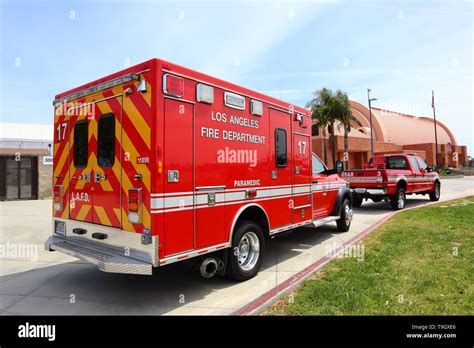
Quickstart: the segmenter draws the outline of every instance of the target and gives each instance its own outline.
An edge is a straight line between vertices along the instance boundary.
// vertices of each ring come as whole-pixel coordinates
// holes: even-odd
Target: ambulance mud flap
[[[337,196],[333,211],[332,210],[331,216],[339,216],[341,213],[341,209],[344,198],[348,198],[350,202],[350,203],[352,207],[352,192],[346,187],[344,186],[339,189],[338,196]]]
[[[89,263],[96,265],[101,271],[113,273],[135,274],[146,275],[152,275],[152,264],[130,258],[122,255],[118,255],[116,251],[106,247],[93,245],[89,243],[87,245],[82,243],[73,242],[56,236],[50,236],[45,243],[45,249],[49,251],[58,251],[80,259]]]

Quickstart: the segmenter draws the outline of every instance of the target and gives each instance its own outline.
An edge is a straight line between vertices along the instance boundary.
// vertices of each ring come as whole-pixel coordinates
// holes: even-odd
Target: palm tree
[[[349,168],[348,149],[348,135],[351,130],[353,117],[351,109],[349,100],[347,94],[339,90],[336,93],[335,98],[337,99],[338,111],[338,115],[337,119],[344,130],[344,167],[346,170]]]
[[[326,133],[326,129],[328,125],[328,121],[321,113],[317,113],[317,115],[312,114],[312,119],[313,119],[317,121],[315,125],[316,126],[320,129],[321,129],[321,139],[323,151],[323,160],[326,165],[327,165],[327,154]]]
[[[311,110],[312,119],[317,121],[317,126],[322,129],[323,149],[323,160],[327,166],[327,158],[326,135],[326,129],[331,123],[329,108],[328,106],[330,102],[332,92],[328,88],[323,88],[313,93],[315,97],[306,104],[306,107]]]
[[[335,148],[334,124],[337,122],[344,126],[344,151],[347,152],[348,148],[348,133],[350,132],[351,126],[350,122],[352,115],[347,94],[339,90],[334,93],[329,88],[322,88],[314,93],[315,97],[307,103],[306,107],[310,109],[312,114],[313,119],[317,120],[318,124],[323,130],[323,134],[325,137],[325,128],[327,127],[330,135],[332,160],[334,166],[336,161]],[[326,151],[324,141],[324,153]],[[327,160],[325,157],[325,161],[327,164]]]

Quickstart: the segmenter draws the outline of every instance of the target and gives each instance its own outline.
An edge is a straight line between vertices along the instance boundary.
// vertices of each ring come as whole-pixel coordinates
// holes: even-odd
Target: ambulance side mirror
[[[341,160],[337,160],[336,163],[335,167],[336,171],[338,174],[342,173],[344,168],[343,161]]]

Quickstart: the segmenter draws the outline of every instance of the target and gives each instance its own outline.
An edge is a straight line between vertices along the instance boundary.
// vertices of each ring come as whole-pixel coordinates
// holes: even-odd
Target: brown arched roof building
[[[435,153],[434,120],[429,117],[418,117],[397,112],[372,107],[372,118],[374,145],[375,154],[392,153],[416,153],[426,160],[429,165],[435,164]],[[349,135],[349,168],[361,168],[370,157],[371,146],[370,141],[370,116],[368,107],[354,101],[350,101],[353,115],[352,129]],[[446,125],[437,120],[438,156],[439,164],[455,167],[467,161],[467,148],[458,144],[455,137]],[[331,150],[327,132],[325,138],[317,125],[313,123],[313,149],[322,159],[324,155],[324,142],[326,142],[327,154],[327,162],[331,167]],[[336,159],[343,159],[344,146],[343,135],[343,129],[336,127],[335,132],[336,138],[335,145]]]

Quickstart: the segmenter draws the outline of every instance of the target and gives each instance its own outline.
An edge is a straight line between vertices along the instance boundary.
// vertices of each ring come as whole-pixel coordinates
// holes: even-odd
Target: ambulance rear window
[[[275,150],[276,166],[279,167],[286,167],[287,163],[287,139],[286,130],[277,128],[276,130],[275,128]]]
[[[101,116],[98,123],[98,163],[100,167],[112,167],[114,163],[115,157],[115,117],[113,113],[109,113]]]
[[[88,125],[87,120],[80,120],[75,123],[74,129],[74,144],[73,149],[74,163],[74,167],[79,168],[83,168],[87,166],[88,158]]]

